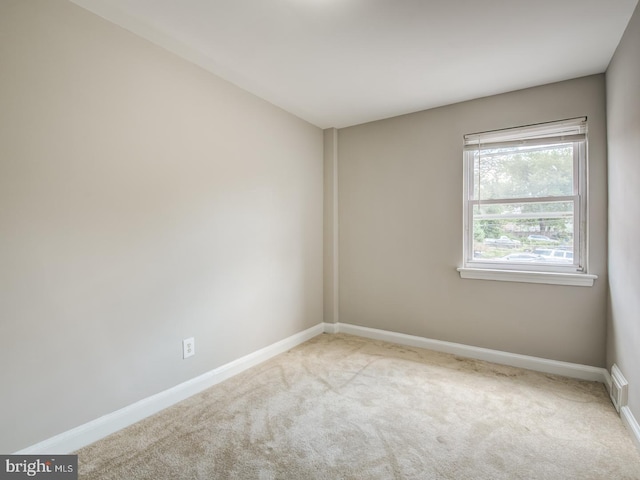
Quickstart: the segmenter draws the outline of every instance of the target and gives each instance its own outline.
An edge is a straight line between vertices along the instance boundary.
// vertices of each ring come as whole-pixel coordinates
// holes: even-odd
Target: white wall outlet
[[[183,359],[185,359],[195,354],[195,344],[194,337],[192,337],[183,340]]]

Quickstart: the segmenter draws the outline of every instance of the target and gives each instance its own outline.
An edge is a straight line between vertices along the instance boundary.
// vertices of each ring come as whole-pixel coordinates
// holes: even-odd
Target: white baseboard
[[[339,332],[340,323],[326,323],[326,321],[323,325],[324,329],[324,333],[334,334]]]
[[[348,324],[339,323],[333,328],[339,332],[416,347],[423,348],[480,360],[523,368],[541,372],[561,375],[573,378],[605,383],[607,373],[606,369],[578,364],[547,359],[460,344],[371,328]]]
[[[68,454],[135,423],[231,377],[292,348],[324,332],[325,328],[323,323],[317,325],[210,371],[206,373],[130,405],[14,453],[23,455],[34,454]]]
[[[289,337],[164,391],[19,451],[15,454],[66,454],[79,449],[160,411],[294,347],[322,333],[345,333],[363,337],[454,354],[461,356],[548,373],[552,373],[585,380],[598,381],[606,384],[612,380],[606,369],[505,352],[387,331],[343,323],[322,323]],[[640,428],[629,409],[625,407],[622,418],[640,443]]]
[[[640,425],[636,419],[628,406],[623,406],[620,410],[620,416],[624,425],[631,433],[631,435],[638,449],[640,449]]]

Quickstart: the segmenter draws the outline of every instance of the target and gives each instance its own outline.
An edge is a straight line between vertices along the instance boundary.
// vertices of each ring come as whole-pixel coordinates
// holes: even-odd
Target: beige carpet
[[[341,334],[323,335],[139,423],[77,452],[81,479],[385,479],[467,479],[640,480],[640,455],[617,415],[602,384],[580,381]]]

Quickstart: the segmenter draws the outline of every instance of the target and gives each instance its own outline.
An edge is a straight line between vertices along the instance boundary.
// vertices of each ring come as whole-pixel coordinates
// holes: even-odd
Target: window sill
[[[548,284],[574,286],[593,286],[594,282],[598,277],[596,275],[577,273],[539,272],[529,271],[505,270],[473,268],[458,268],[461,278],[466,279],[472,279],[515,282]]]

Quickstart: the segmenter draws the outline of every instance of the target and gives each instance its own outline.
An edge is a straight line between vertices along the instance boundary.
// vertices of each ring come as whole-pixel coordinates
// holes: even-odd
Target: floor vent
[[[616,364],[614,364],[611,371],[612,382],[610,392],[611,399],[617,411],[620,412],[621,408],[627,405],[628,387],[628,383],[624,377]]]

